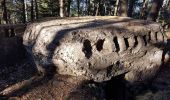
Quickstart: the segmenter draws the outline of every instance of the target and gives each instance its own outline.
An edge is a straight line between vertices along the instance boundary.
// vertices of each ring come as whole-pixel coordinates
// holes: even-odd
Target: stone
[[[154,22],[143,20],[139,20],[126,17],[109,16],[107,17],[96,17],[80,17],[60,19],[54,19],[50,21],[38,22],[33,23],[28,26],[23,36],[24,44],[28,52],[31,53],[33,59],[41,65],[43,66],[56,65],[56,73],[63,75],[69,75],[79,77],[86,77],[87,80],[93,80],[99,82],[110,80],[111,78],[122,74],[126,74],[125,79],[130,82],[143,81],[152,78],[156,74],[159,69],[162,62],[162,58],[163,50],[156,46],[159,41],[163,46],[166,42],[166,38],[160,24]],[[157,33],[159,33],[160,38],[157,37]],[[144,38],[148,36],[150,38]]]

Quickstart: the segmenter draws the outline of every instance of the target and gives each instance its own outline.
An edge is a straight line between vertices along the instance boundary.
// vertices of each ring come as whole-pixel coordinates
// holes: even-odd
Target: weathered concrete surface
[[[170,29],[166,31],[165,34],[168,39],[170,39]]]
[[[25,30],[26,26],[26,24],[1,24],[0,27],[0,39],[6,37],[22,36]]]
[[[49,65],[55,65],[57,73],[67,75],[78,76],[84,76],[87,80],[104,81],[109,80],[113,77],[127,72],[125,79],[131,82],[142,81],[151,78],[155,75],[163,61],[162,60],[163,50],[158,47],[166,42],[166,38],[163,33],[162,29],[160,25],[154,22],[139,20],[123,17],[109,16],[111,17],[86,17],[72,18],[58,19],[44,22],[40,22],[34,23],[28,26],[23,36],[24,44],[29,52],[34,56],[34,60],[39,62],[39,64],[44,66]]]

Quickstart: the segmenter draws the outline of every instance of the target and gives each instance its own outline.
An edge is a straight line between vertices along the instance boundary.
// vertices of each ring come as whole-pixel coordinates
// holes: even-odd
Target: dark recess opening
[[[128,38],[124,38],[125,43],[126,47],[126,50],[129,46]]]
[[[135,41],[134,46],[135,48],[138,44],[137,36],[134,37]]]
[[[120,49],[118,42],[117,36],[116,38],[115,36],[113,40],[116,48],[116,52],[118,52]]]
[[[92,55],[92,48],[91,43],[87,38],[85,41],[84,39],[82,51],[84,52],[85,56],[85,57],[89,59]]]
[[[147,43],[147,38],[146,37],[148,36],[144,35],[143,38],[143,39],[146,47]]]
[[[157,32],[155,32],[155,36],[156,42],[158,39],[157,34],[159,33]]]
[[[105,89],[106,93],[105,91],[106,95],[106,100],[133,100],[131,96],[129,95],[127,95],[126,84],[124,83],[126,83],[124,79],[124,75],[125,74],[114,77],[110,80],[106,82]]]
[[[101,51],[103,48],[103,46],[105,39],[99,39],[97,42],[96,47],[98,51]]]
[[[151,32],[150,30],[149,35],[148,42],[152,41],[151,40]]]

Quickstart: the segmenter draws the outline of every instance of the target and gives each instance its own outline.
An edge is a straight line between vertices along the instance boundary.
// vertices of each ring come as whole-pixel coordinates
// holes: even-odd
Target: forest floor
[[[68,76],[61,76],[55,75],[51,80],[50,77],[46,77],[46,79],[42,81],[37,84],[35,84],[31,87],[26,88],[21,91],[14,93],[7,97],[0,95],[0,100],[8,100],[6,99],[15,100],[38,100],[36,99],[45,100],[63,100],[63,96],[66,95],[71,95],[76,98],[69,99],[72,100],[82,100],[82,98],[87,98],[84,100],[102,100],[104,97],[104,95],[101,95],[103,91],[102,90],[99,85],[94,84],[92,83],[88,84],[87,88],[87,84],[82,86],[81,79],[78,82],[76,78],[71,78]],[[150,85],[146,84],[133,86],[132,91],[130,90],[120,90],[123,91],[128,91],[133,93],[127,93],[131,95],[134,100],[169,100],[170,96],[170,64],[167,64],[167,66],[163,66],[157,76],[152,82]],[[1,68],[0,73],[0,91],[1,91],[15,84],[19,83],[32,77],[36,75],[36,68],[32,67],[29,61],[25,59],[19,63],[10,65],[11,64],[5,65],[1,65],[0,68]],[[115,89],[114,93],[119,93],[121,86],[120,86]],[[133,100],[131,99],[124,99],[127,100]],[[121,100],[125,100],[121,98],[119,99]]]
[[[141,89],[139,90],[141,90],[135,97],[136,100],[170,100],[170,63],[166,64],[168,65],[162,67],[160,70],[160,71],[156,77],[149,86],[145,86],[145,88]]]
[[[103,85],[92,82],[83,83],[82,79],[78,79],[74,77],[57,75],[53,75],[55,76],[50,75],[46,77],[42,80],[40,82],[36,83],[31,86],[27,87],[25,87],[21,90],[17,91],[7,96],[2,96],[4,95],[0,94],[0,100],[53,100],[84,100],[102,100],[107,97],[105,97],[105,89],[103,92]],[[115,94],[108,94],[111,95],[118,95],[115,100],[165,100],[169,100],[170,96],[170,64],[167,64],[167,66],[163,66],[157,76],[152,81],[149,85],[147,84],[142,84],[130,87],[124,88],[123,89],[121,83],[113,84],[116,81],[112,82],[112,85],[114,85],[112,92]],[[10,87],[16,84],[21,83],[25,80],[27,80],[36,75],[36,70],[26,58],[18,63],[14,64],[2,65],[0,67],[0,93],[5,89]],[[120,98],[124,92],[124,91],[128,92],[124,98]],[[110,96],[111,98],[115,96]],[[109,98],[108,100],[113,100]],[[108,88],[111,89],[111,87]],[[116,87],[117,89],[114,88]],[[63,97],[66,96],[68,97]],[[67,99],[70,98],[72,99]]]
[[[92,99],[97,100],[95,99],[99,100],[99,98],[103,98],[103,95],[101,95],[102,89],[99,88],[92,83],[94,82],[90,82],[87,84],[86,82],[84,83],[83,79],[79,78],[78,80],[76,77],[72,77],[64,75],[60,75],[56,74],[54,76],[50,75],[48,75],[43,78],[38,82],[33,83],[35,84],[27,85],[29,87],[21,87],[23,88],[16,91],[10,92],[8,91],[12,91],[8,89],[19,87],[23,84],[25,80],[27,80],[36,75],[36,70],[35,68],[31,66],[30,62],[28,60],[24,60],[19,63],[21,64],[11,65],[4,65],[0,66],[0,93],[7,93],[3,91],[6,90],[7,90],[8,95],[4,96],[2,95],[4,94],[0,94],[0,100],[46,100],[62,100],[68,98],[70,99],[68,100],[83,100],[81,99],[85,98],[85,100],[90,100]]]

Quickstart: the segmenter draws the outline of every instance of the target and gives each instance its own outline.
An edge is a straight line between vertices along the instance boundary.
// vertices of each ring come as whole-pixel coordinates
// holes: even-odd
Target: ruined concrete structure
[[[26,27],[26,25],[24,24],[6,24],[4,25],[0,25],[0,62],[1,66],[3,64],[11,64],[17,61],[21,60],[22,56],[24,56],[23,51],[24,53],[24,48],[22,42],[22,37],[19,36],[23,35],[24,31]],[[16,36],[18,37],[15,37]]]
[[[16,62],[21,60],[22,58],[23,60],[24,54],[24,49],[25,49],[22,43],[22,38],[16,37],[12,37],[10,38],[4,38],[0,39],[0,63],[1,65],[6,64],[12,64]]]
[[[164,34],[162,27],[157,23],[149,21],[132,19],[133,18],[110,16],[106,17],[89,17],[69,18],[50,20],[52,21],[37,22],[29,25],[26,30],[24,34],[24,44],[30,53],[38,66],[42,66],[45,67],[51,65],[56,65],[56,72],[63,75],[70,75],[80,77],[84,77],[88,80],[93,80],[98,82],[110,80],[113,77],[121,74],[125,74],[125,79],[130,82],[143,81],[151,78],[155,75],[159,68],[161,64],[165,62],[168,57],[168,54],[164,53],[162,45],[165,45],[167,40]],[[43,70],[42,69],[38,67],[39,70]]]
[[[19,36],[23,35],[24,31],[26,27],[26,24],[3,24],[5,25],[1,24],[0,27],[0,40],[1,38],[10,37],[18,36],[21,35]]]

